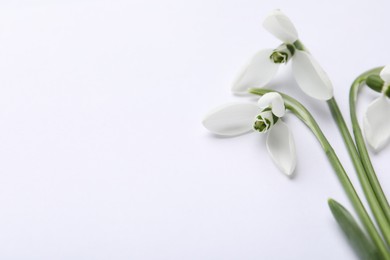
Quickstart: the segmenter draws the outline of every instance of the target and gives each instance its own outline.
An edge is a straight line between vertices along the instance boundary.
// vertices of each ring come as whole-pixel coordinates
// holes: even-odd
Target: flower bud
[[[383,89],[385,83],[383,79],[378,75],[371,75],[367,77],[366,81],[366,85],[375,91],[381,93]]]

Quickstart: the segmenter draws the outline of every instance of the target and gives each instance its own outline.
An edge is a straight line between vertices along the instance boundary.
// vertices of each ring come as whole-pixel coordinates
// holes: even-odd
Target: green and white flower
[[[295,146],[292,135],[288,127],[280,118],[284,116],[285,112],[285,107],[283,99],[278,93],[272,92],[266,94],[259,99],[258,103],[232,103],[223,105],[215,109],[204,117],[203,124],[208,130],[216,134],[226,136],[234,136],[254,131],[262,133],[268,133],[266,143],[268,152],[275,163],[282,172],[289,176],[293,173],[296,163],[296,157]]]
[[[237,94],[246,93],[249,88],[261,88],[268,84],[275,75],[281,63],[286,64],[290,59],[292,62],[292,68],[295,79],[300,87],[307,95],[320,100],[327,100],[333,98],[333,87],[327,75],[318,63],[299,41],[298,34],[291,20],[279,10],[275,10],[266,17],[263,24],[264,28],[284,43],[275,49],[265,49],[258,51],[245,67],[234,82],[232,87],[232,91]]]
[[[390,103],[389,99],[390,93],[390,65],[383,68],[379,75],[380,79],[375,81],[380,83],[378,84],[370,84],[370,82],[366,82],[375,88],[378,88],[378,86],[381,86],[381,91],[382,95],[373,101],[368,107],[365,113],[363,120],[363,128],[367,143],[376,151],[377,151],[384,147],[390,139]]]

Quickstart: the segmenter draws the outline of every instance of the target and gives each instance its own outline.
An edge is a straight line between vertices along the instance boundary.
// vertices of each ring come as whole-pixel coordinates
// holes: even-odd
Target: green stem
[[[360,182],[367,200],[383,235],[388,245],[390,244],[390,227],[388,223],[387,219],[374,191],[374,189],[370,182],[364,166],[363,165],[359,153],[357,152],[355,144],[350,133],[343,117],[335,99],[333,98],[327,101],[333,117],[336,122],[339,129],[341,133],[358,176]]]
[[[315,120],[306,108],[296,100],[291,97],[281,93],[278,94],[281,94],[285,102],[286,108],[293,112],[297,117],[309,127],[317,138],[326,154],[331,164],[335,171],[338,178],[364,226],[373,241],[385,259],[390,259],[390,253],[380,235],[376,229],[372,221],[360,199],[355,189],[337,156],[332,147],[326,138]],[[263,89],[250,89],[249,92],[258,95],[263,95],[266,93],[276,91]]]
[[[361,86],[365,81],[369,75],[375,74],[379,74],[383,67],[379,67],[368,71],[359,76],[353,83],[350,90],[350,96],[349,100],[350,104],[350,113],[356,144],[370,183],[373,189],[379,203],[382,209],[389,224],[390,222],[390,207],[376,174],[370,159],[370,157],[366,147],[362,132],[358,122],[356,110],[356,105],[359,91]]]

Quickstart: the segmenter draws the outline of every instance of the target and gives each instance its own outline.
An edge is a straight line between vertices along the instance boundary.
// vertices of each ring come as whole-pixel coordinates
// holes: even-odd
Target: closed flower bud
[[[381,93],[385,82],[384,81],[379,75],[371,75],[367,77],[366,81],[366,85],[375,91]]]

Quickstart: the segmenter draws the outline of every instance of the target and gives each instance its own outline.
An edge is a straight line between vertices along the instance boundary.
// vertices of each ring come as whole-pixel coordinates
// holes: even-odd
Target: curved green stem
[[[354,142],[343,117],[335,99],[333,98],[327,101],[333,116],[341,133],[358,176],[360,183],[362,187],[367,200],[383,235],[388,245],[390,245],[390,226],[382,208],[382,207],[377,198],[374,187],[372,186],[365,168],[362,163],[361,158],[357,150]]]
[[[358,95],[360,88],[365,81],[368,76],[374,74],[379,74],[379,73],[383,67],[379,67],[368,71],[360,75],[352,84],[350,91],[349,101],[350,103],[350,113],[356,144],[370,183],[374,191],[374,192],[388,222],[388,226],[390,223],[390,207],[376,174],[370,159],[370,157],[366,147],[362,132],[358,122],[356,110],[356,106]]]
[[[291,97],[281,93],[278,94],[281,94],[285,102],[286,108],[290,110],[310,128],[320,143],[337,175],[338,178],[364,226],[373,241],[385,259],[390,259],[390,253],[380,235],[376,229],[372,221],[360,199],[355,189],[343,167],[331,145],[326,138],[315,120],[307,109],[297,101]],[[250,89],[249,92],[258,95],[263,95],[266,93],[275,91],[263,89]]]

